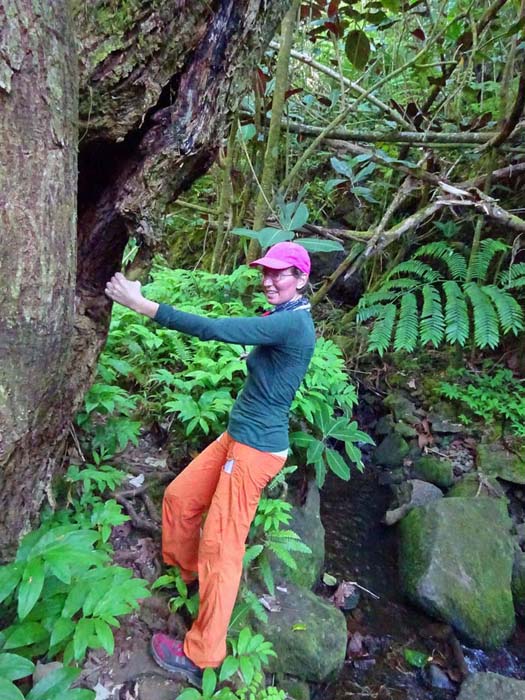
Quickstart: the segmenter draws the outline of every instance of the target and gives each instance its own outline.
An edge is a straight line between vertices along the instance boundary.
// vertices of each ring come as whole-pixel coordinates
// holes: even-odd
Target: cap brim
[[[269,256],[265,256],[248,264],[252,267],[259,265],[273,269],[277,269],[279,270],[286,269],[293,266],[288,262],[273,258]]]

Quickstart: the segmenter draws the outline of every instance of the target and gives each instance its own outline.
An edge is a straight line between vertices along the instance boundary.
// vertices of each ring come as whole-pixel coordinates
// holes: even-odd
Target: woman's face
[[[261,271],[263,291],[268,302],[272,305],[278,305],[300,297],[301,293],[297,288],[302,288],[306,281],[306,275],[301,275],[299,278],[294,275],[291,267],[282,270],[278,270],[262,267]]]

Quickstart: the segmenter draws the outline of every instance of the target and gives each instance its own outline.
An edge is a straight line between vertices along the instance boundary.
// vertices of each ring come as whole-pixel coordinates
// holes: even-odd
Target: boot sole
[[[150,644],[150,650],[153,658],[160,667],[172,674],[181,676],[191,683],[195,687],[200,690],[202,689],[202,676],[198,675],[190,670],[182,667],[174,668],[162,660],[158,655],[152,644]]]

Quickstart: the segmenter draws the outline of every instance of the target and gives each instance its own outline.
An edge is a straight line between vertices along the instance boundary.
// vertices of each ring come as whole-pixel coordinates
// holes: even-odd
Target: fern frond
[[[404,350],[411,352],[415,347],[418,336],[418,314],[416,297],[413,293],[409,292],[402,297],[399,318],[395,334],[394,347],[395,351]]]
[[[474,281],[465,285],[465,291],[471,302],[474,318],[474,337],[476,346],[482,349],[486,347],[494,348],[498,345],[499,339],[499,329],[498,316],[492,303],[490,297],[483,293],[482,289]]]
[[[445,334],[446,340],[450,343],[458,343],[463,347],[469,334],[469,320],[466,301],[462,291],[458,284],[453,281],[448,281],[443,284],[446,299],[445,306]]]
[[[388,291],[392,290],[401,289],[405,290],[408,289],[413,290],[421,285],[421,280],[411,278],[407,277],[399,277],[401,278],[390,279],[385,282],[382,286],[380,291]]]
[[[419,277],[428,282],[434,282],[441,276],[439,272],[426,263],[413,259],[397,264],[387,275],[387,279],[391,279],[394,275],[403,274],[411,274]]]
[[[496,239],[488,238],[481,241],[480,247],[478,251],[474,256],[472,263],[472,279],[483,281],[487,279],[487,276],[490,265],[494,257],[498,253],[503,253],[509,250],[510,246],[503,242]]]
[[[395,295],[395,292],[389,291],[385,291],[381,289],[381,290],[363,295],[359,301],[358,306],[359,309],[371,306],[380,303],[386,302],[390,302]]]
[[[525,286],[525,263],[517,263],[509,266],[507,270],[502,271],[498,277],[499,284],[507,288],[516,288]]]
[[[276,542],[270,541],[268,544],[268,548],[288,567],[293,570],[297,570],[297,564],[295,560],[288,550],[282,545]]]
[[[383,307],[383,314],[377,318],[370,336],[368,347],[368,351],[377,351],[382,356],[390,344],[397,310],[395,304],[388,304]]]
[[[482,291],[491,299],[497,311],[500,323],[505,334],[512,332],[515,335],[524,328],[523,321],[523,310],[517,301],[506,291],[494,285],[482,286]]]
[[[361,309],[358,313],[357,318],[358,322],[362,323],[372,318],[378,317],[383,313],[384,309],[384,304],[374,304],[374,305],[367,307]]]
[[[423,305],[420,322],[420,335],[422,344],[431,343],[434,347],[438,347],[443,338],[445,330],[445,323],[443,314],[440,294],[438,289],[431,285],[425,285],[422,290],[423,298]]]
[[[465,257],[451,248],[449,244],[439,241],[424,245],[415,252],[413,257],[418,258],[425,256],[433,257],[443,261],[447,266],[453,279],[463,280],[466,278],[467,264]]]
[[[260,560],[260,571],[265,585],[269,593],[273,596],[275,593],[275,585],[273,572],[270,563],[265,553]]]

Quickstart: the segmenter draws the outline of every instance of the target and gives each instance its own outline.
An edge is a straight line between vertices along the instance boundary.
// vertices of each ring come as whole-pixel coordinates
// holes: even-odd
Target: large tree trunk
[[[4,66],[0,52],[0,146],[4,168],[0,173],[0,209],[5,243],[0,254],[0,294],[5,295],[0,323],[0,449],[0,552],[11,553],[18,537],[34,521],[51,478],[61,463],[60,445],[91,377],[107,331],[110,306],[103,294],[104,283],[118,267],[130,233],[152,239],[161,237],[164,207],[209,167],[220,143],[229,113],[247,86],[257,61],[290,3],[286,0],[166,0],[162,3],[145,0],[128,4],[111,0],[73,1],[74,20],[79,34],[80,72],[80,102],[78,216],[78,262],[76,276],[75,312],[73,316],[75,164],[75,109],[76,81],[66,0],[52,0],[44,21],[36,16],[31,0],[0,0],[0,14],[9,17],[0,34],[14,50]],[[11,87],[5,81],[12,72]]]

